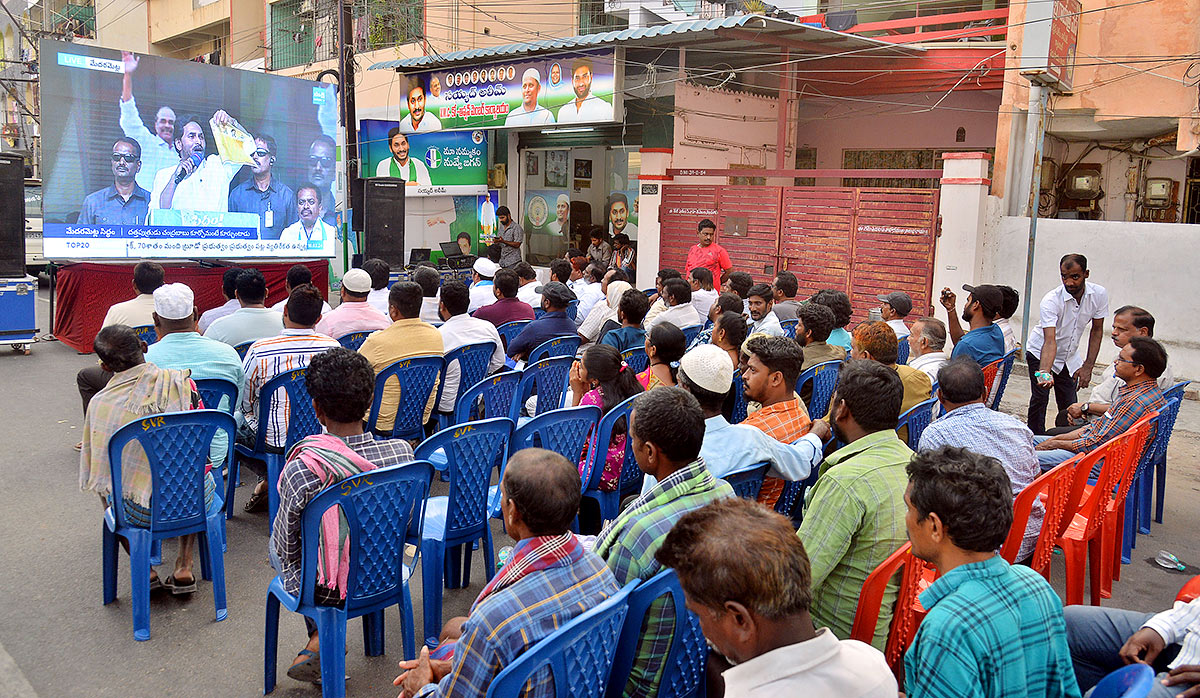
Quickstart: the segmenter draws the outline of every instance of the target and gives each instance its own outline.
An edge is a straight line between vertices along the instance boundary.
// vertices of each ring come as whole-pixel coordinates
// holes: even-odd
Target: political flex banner
[[[360,146],[364,176],[395,177],[405,180],[409,186],[406,191],[409,196],[477,195],[486,193],[487,177],[487,140],[482,130],[411,134],[400,133],[396,121],[364,119],[360,121]]]

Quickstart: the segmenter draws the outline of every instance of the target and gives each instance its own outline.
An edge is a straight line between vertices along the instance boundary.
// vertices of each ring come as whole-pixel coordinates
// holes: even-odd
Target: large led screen
[[[41,112],[42,116],[45,256],[49,258],[147,258],[332,257],[337,243],[337,211],[333,194],[338,149],[336,92],[331,85],[186,61],[45,40],[41,44]]]

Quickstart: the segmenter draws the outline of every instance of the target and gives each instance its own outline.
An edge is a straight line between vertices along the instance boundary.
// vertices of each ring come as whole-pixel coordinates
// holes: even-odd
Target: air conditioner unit
[[[1080,172],[1069,174],[1065,188],[1065,193],[1068,198],[1080,200],[1087,200],[1099,198],[1102,193],[1100,175],[1094,172]]]

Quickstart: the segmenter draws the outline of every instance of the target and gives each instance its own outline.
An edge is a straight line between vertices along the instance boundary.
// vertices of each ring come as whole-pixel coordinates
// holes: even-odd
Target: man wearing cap
[[[517,297],[520,281],[515,271],[511,269],[501,269],[496,272],[492,287],[495,298],[494,302],[477,310],[473,315],[477,319],[491,323],[495,328],[512,321],[534,320],[535,316],[532,306]]]
[[[317,332],[337,339],[345,335],[356,332],[369,332],[386,328],[391,324],[391,320],[366,302],[371,289],[371,277],[366,271],[356,268],[350,270],[342,277],[340,297],[342,301],[338,307],[323,315],[315,328]]]
[[[494,303],[496,299],[493,288],[493,279],[500,266],[486,257],[478,257],[472,265],[473,275],[473,282],[470,288],[470,303],[469,312],[473,313],[483,307]]]
[[[505,121],[505,127],[536,126],[554,123],[554,118],[550,111],[537,103],[541,87],[539,70],[531,67],[523,72],[521,89],[522,101],[521,105],[509,113]]]
[[[969,326],[969,331],[964,333],[955,314],[957,296],[948,288],[944,288],[941,295],[941,302],[948,312],[948,330],[955,344],[950,357],[969,356],[983,367],[1005,356],[1003,329],[993,324],[1003,304],[1003,295],[998,287],[991,285],[970,286],[965,284],[962,289],[969,293],[961,317]]]
[[[569,234],[569,222],[570,200],[568,194],[558,194],[556,201],[556,218],[547,224],[547,228],[551,233],[565,235]]]
[[[184,283],[164,284],[154,291],[153,323],[159,340],[145,352],[146,361],[164,369],[190,369],[192,380],[223,379],[240,389],[244,376],[242,360],[231,346],[220,341],[200,335],[197,330],[198,309],[194,306],[194,292]],[[214,466],[221,466],[228,449],[228,441],[225,433],[220,431],[215,434],[210,452],[210,459]],[[236,405],[209,405],[204,408],[233,410]]]
[[[574,293],[563,283],[555,281],[539,287],[536,291],[542,295],[542,307],[545,312],[542,317],[534,320],[524,327],[508,346],[507,353],[510,358],[525,360],[531,351],[544,342],[559,336],[576,336],[576,324],[567,317],[566,310],[570,301],[575,299]]]
[[[497,218],[500,225],[495,241],[501,245],[501,255],[499,261],[500,267],[509,268],[514,266],[522,261],[521,247],[524,241],[525,234],[521,226],[512,219],[510,209],[506,206],[502,206],[497,209]]]
[[[700,454],[712,475],[721,479],[764,462],[772,464],[767,475],[788,481],[804,480],[821,461],[824,439],[831,433],[824,423],[813,426],[811,431],[792,443],[780,443],[756,427],[730,424],[722,413],[723,404],[731,388],[735,369],[729,354],[719,347],[710,344],[695,348],[682,357],[677,377],[678,386],[692,394],[699,402],[705,418],[705,432]],[[642,491],[644,495],[657,484],[654,477],[647,475]]]
[[[895,331],[898,341],[904,341],[911,332],[902,319],[912,311],[912,299],[907,293],[896,291],[886,294],[878,295],[877,299],[881,301],[881,318]]]

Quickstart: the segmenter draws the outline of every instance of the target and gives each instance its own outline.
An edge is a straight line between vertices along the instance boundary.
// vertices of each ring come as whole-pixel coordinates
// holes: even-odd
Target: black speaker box
[[[367,258],[381,258],[394,267],[402,267],[406,258],[404,249],[405,193],[405,181],[398,178],[372,178],[364,180],[364,253]]]
[[[24,187],[24,160],[19,156],[0,152],[0,278],[24,277],[25,271],[25,210]]]

